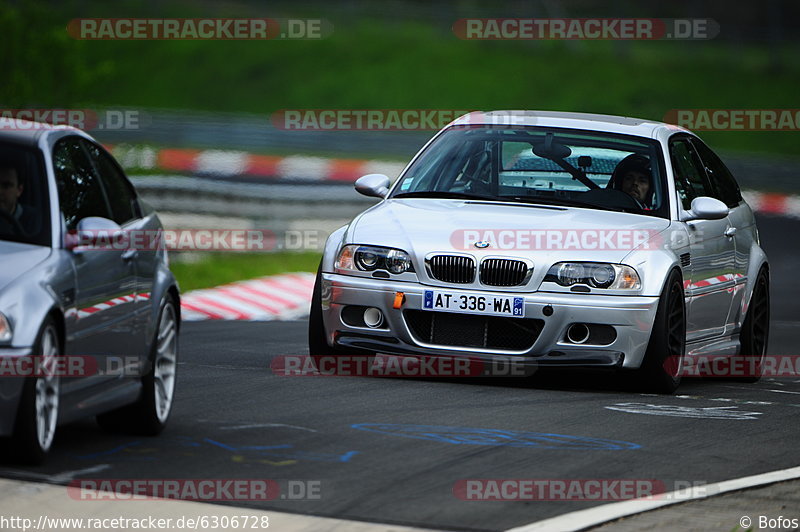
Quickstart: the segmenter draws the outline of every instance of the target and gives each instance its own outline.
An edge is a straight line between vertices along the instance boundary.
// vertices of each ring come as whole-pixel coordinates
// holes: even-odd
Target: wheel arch
[[[758,245],[754,245],[751,251],[750,262],[748,269],[748,276],[745,288],[745,293],[741,300],[736,321],[737,328],[741,328],[746,316],[754,291],[756,281],[762,270],[766,271],[768,284],[767,287],[769,294],[770,283],[771,279],[769,262],[764,252]]]

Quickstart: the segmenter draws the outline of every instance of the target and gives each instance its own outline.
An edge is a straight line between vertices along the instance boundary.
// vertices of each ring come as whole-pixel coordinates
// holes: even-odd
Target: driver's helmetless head
[[[652,175],[649,161],[646,157],[636,154],[632,154],[625,158],[617,165],[612,176],[613,187],[623,191],[642,204],[648,204],[652,196]]]
[[[9,214],[13,214],[16,208],[18,199],[23,191],[23,185],[20,181],[19,177],[15,168],[11,167],[6,167],[0,166],[0,208]]]
[[[646,202],[649,197],[650,189],[650,175],[634,170],[628,170],[622,177],[622,181],[621,185],[622,191],[628,194],[638,201],[643,203]]]

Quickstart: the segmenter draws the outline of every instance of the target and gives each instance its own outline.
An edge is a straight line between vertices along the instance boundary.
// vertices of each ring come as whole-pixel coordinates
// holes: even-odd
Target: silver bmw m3
[[[590,114],[517,111],[466,114],[437,133],[412,160],[393,184],[385,175],[370,174],[356,181],[356,190],[381,201],[329,236],[315,286],[309,325],[309,350],[316,359],[354,354],[371,357],[378,353],[422,357],[465,357],[482,360],[504,357],[533,366],[605,367],[626,371],[637,387],[660,393],[673,393],[692,358],[704,355],[742,357],[759,369],[767,348],[769,321],[769,268],[752,213],[733,177],[719,157],[694,134],[677,126],[631,118]]]
[[[74,128],[12,120],[0,125],[0,437],[9,437],[15,458],[39,464],[52,446],[57,425],[94,415],[104,428],[152,435],[162,431],[170,414],[175,386],[180,308],[178,285],[169,268],[165,249],[159,245],[126,245],[129,235],[158,236],[163,229],[157,215],[139,196],[113,157],[90,136]]]

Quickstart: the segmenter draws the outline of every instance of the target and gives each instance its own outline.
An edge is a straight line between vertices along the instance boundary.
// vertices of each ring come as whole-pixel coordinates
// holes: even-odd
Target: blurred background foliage
[[[66,108],[123,106],[269,114],[280,109],[549,109],[619,114],[661,120],[670,109],[715,108],[799,108],[800,48],[796,27],[800,4],[778,0],[741,4],[725,0],[573,2],[564,1],[430,2],[421,1],[270,2],[246,1],[228,2],[67,0],[63,1],[24,0],[0,4],[0,24],[4,45],[0,66],[0,105],[5,108],[39,107]],[[466,41],[456,38],[450,27],[457,18],[505,16],[544,17],[709,17],[720,23],[721,34],[711,41]],[[81,41],[70,38],[65,28],[70,19],[85,17],[295,17],[324,18],[334,25],[334,34],[323,40],[253,41]],[[712,145],[726,150],[796,154],[796,132],[715,132],[702,134]]]

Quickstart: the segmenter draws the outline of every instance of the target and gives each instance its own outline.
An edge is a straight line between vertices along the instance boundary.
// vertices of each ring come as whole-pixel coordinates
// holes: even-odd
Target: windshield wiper
[[[439,191],[418,191],[414,192],[408,192],[395,194],[392,198],[436,198],[459,199],[464,199],[490,201],[506,201],[506,198],[494,196],[474,194],[461,192]]]

